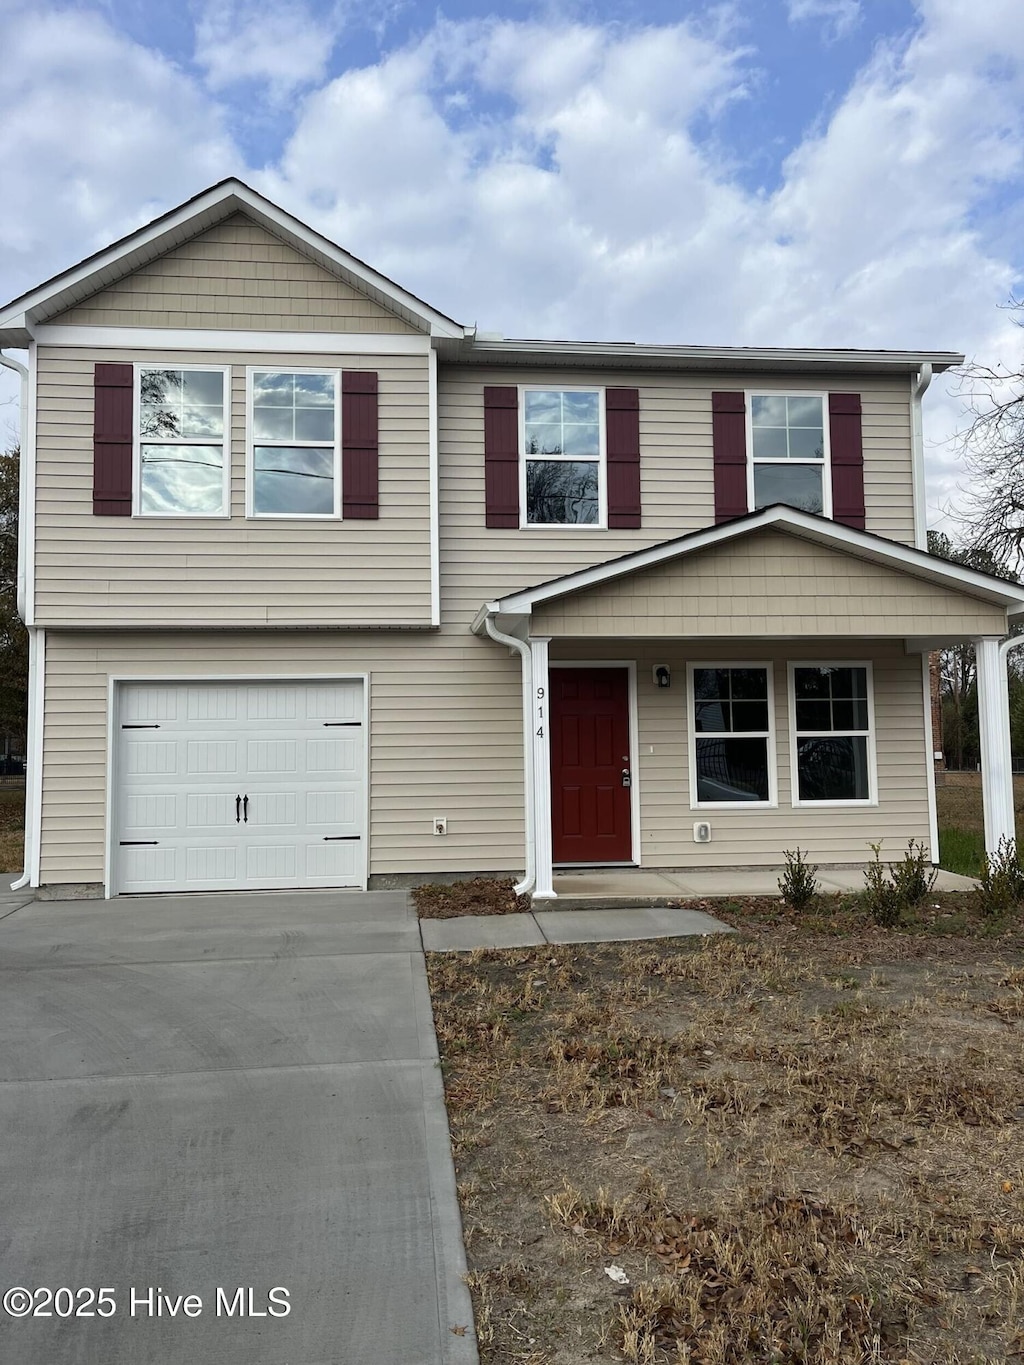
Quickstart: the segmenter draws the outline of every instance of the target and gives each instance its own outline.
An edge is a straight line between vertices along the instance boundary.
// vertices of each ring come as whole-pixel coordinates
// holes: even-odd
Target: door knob
[[[631,775],[628,768],[622,768],[621,783],[622,787],[627,788],[631,788]]]

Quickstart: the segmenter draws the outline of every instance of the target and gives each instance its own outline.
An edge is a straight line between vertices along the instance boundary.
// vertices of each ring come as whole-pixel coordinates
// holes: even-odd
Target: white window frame
[[[232,458],[231,417],[232,406],[231,365],[185,363],[169,359],[133,363],[133,378],[132,517],[147,519],[180,519],[229,520],[231,515],[231,462]],[[165,371],[169,370],[209,373],[218,372],[223,375],[223,432],[220,442],[211,439],[187,438],[177,441],[143,438],[141,432],[141,375],[143,371]],[[217,512],[158,511],[144,511],[142,507],[142,465],[141,448],[143,444],[176,444],[221,445],[223,470],[222,495],[222,509]]]
[[[745,428],[747,459],[747,506],[751,512],[758,510],[755,503],[754,464],[789,465],[807,465],[822,468],[822,512],[815,515],[833,519],[833,511],[828,391],[787,389],[760,389],[745,391]],[[823,438],[823,460],[804,459],[755,459],[753,437],[753,399],[774,397],[789,398],[818,398],[822,404]]]
[[[694,811],[719,810],[739,811],[778,808],[778,794],[776,750],[776,724],[774,678],[774,662],[761,660],[701,661],[688,662],[686,669],[689,785],[690,810]],[[764,738],[766,742],[769,794],[768,801],[707,802],[698,800],[697,781],[696,742],[698,738],[713,738],[720,737],[696,732],[695,719],[694,672],[702,669],[733,670],[764,669],[767,679],[768,729],[766,734],[762,732],[729,732],[721,738]]]
[[[793,807],[824,808],[866,808],[878,805],[878,789],[873,667],[869,660],[799,659],[788,662],[788,697],[791,774],[791,798]],[[867,701],[868,709],[867,751],[869,794],[867,798],[824,800],[801,799],[799,792],[798,749],[798,735],[796,719],[795,673],[797,668],[861,668],[866,670]],[[861,736],[866,732],[857,730],[800,731],[803,738],[819,738]]]
[[[519,497],[520,513],[520,529],[545,532],[591,532],[607,529],[607,474],[605,385],[578,385],[564,384],[556,381],[548,384],[537,383],[518,386]],[[598,507],[598,520],[594,523],[532,523],[528,519],[525,435],[525,395],[531,392],[568,392],[597,393],[599,402]],[[587,463],[592,461],[576,456],[549,456],[529,457],[557,462]]]
[[[246,366],[246,519],[261,521],[329,521],[342,518],[342,447],[341,370],[335,367],[284,365],[270,362]],[[255,485],[254,454],[255,444],[330,449],[330,442],[274,441],[254,440],[254,373],[281,374],[324,375],[333,377],[335,404],[335,436],[333,444],[333,509],[330,513],[260,512],[255,511]]]

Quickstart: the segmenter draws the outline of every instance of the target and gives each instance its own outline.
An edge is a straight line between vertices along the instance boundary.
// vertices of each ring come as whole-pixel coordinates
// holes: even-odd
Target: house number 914
[[[541,687],[536,688],[537,706],[537,719],[540,722],[536,731],[536,736],[542,738],[544,734],[543,722],[544,716],[543,699],[545,695],[545,689]]]

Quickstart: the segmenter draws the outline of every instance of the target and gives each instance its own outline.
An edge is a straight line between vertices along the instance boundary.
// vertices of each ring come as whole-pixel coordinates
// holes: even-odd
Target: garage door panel
[[[127,892],[363,885],[365,864],[364,742],[361,683],[179,684],[172,686],[124,684],[119,693],[119,750],[117,760],[116,888]]]

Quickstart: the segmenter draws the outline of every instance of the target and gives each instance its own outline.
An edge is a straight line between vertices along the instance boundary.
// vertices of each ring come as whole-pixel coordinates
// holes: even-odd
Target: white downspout
[[[915,545],[922,550],[927,550],[927,520],[925,466],[923,436],[922,399],[932,380],[933,370],[931,362],[923,362],[916,380],[912,380],[911,426],[912,479]]]
[[[39,675],[38,644],[35,627],[28,625],[29,642],[28,708],[26,742],[26,804],[24,866],[23,875],[11,884],[11,890],[19,890],[32,884],[36,855],[33,814],[35,803],[31,798],[35,783],[35,741],[41,719],[37,711],[37,699]],[[26,566],[27,510],[29,505],[26,493],[30,462],[28,434],[29,372],[24,365],[0,351],[0,364],[18,374],[20,378],[20,414],[19,437],[20,459],[17,591],[17,610],[23,621],[27,623]]]
[[[534,748],[532,731],[533,703],[532,670],[532,653],[527,643],[498,629],[489,613],[483,620],[488,636],[496,642],[507,646],[520,654],[522,662],[522,693],[523,715],[524,769],[525,870],[523,879],[513,887],[516,895],[530,894],[536,884]]]

